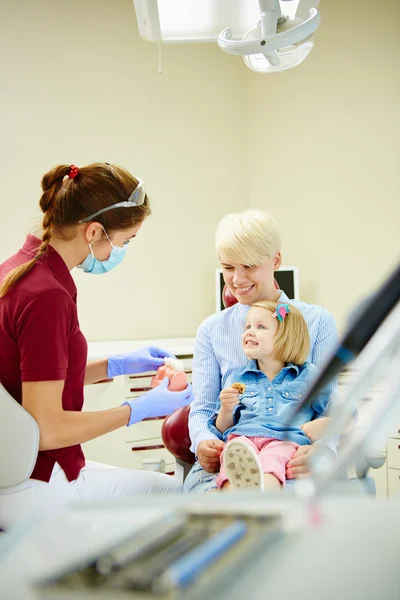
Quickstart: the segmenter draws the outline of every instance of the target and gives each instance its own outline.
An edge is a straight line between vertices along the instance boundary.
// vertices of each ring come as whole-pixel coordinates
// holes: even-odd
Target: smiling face
[[[273,356],[274,348],[274,337],[278,327],[278,320],[272,316],[272,312],[263,308],[257,307],[251,307],[247,315],[245,329],[242,338],[242,344],[245,355],[250,359],[259,360],[264,360],[269,357]]]
[[[235,263],[230,261],[226,256],[222,255],[220,257],[224,280],[228,288],[241,304],[250,305],[262,299],[276,300],[279,295],[275,287],[274,280],[274,272],[280,266],[281,258],[279,252],[275,256],[269,259],[262,264],[257,266],[252,266]]]

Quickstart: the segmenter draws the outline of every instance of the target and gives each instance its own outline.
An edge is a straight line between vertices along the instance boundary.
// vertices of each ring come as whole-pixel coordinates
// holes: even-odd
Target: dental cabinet
[[[389,498],[400,494],[400,426],[391,431],[391,436],[387,441],[387,490]]]

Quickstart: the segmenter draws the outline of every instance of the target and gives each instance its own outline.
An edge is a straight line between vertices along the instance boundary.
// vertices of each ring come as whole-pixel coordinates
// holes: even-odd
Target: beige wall
[[[193,335],[199,323],[215,309],[214,272],[216,265],[213,240],[216,223],[229,210],[241,210],[247,183],[242,172],[242,119],[244,98],[241,85],[242,64],[223,54],[216,45],[162,46],[163,74],[158,74],[158,48],[138,37],[132,0],[70,0],[66,3],[52,0],[1,2],[0,27],[0,53],[2,57],[0,131],[0,194],[2,209],[0,261],[19,248],[27,232],[36,228],[41,175],[57,163],[85,164],[98,160],[121,164],[145,180],[154,211],[131,246],[124,262],[116,271],[104,277],[89,276],[79,272],[74,275],[79,287],[79,305],[82,328],[89,340],[184,336]]]
[[[246,89],[247,160],[250,191],[248,205],[267,209],[279,220],[284,240],[284,263],[299,265],[302,300],[327,306],[333,313],[342,329],[349,309],[384,278],[400,257],[400,34],[400,3],[396,0],[383,1],[381,23],[377,19],[377,3],[373,0],[323,0],[321,4],[322,24],[315,37],[316,44],[308,59],[300,66],[288,72],[267,76],[248,71]]]
[[[254,205],[271,211],[280,222],[285,242],[284,263],[299,264],[303,299],[327,305],[341,324],[349,307],[387,272],[399,251],[399,114],[400,96],[398,66],[400,53],[398,32],[400,9],[395,0],[385,3],[385,15],[390,14],[381,33],[372,19],[375,2],[324,1],[321,5],[323,20],[313,53],[301,67],[283,74],[268,77],[251,73],[238,57],[228,57],[213,45],[162,46],[163,74],[158,74],[157,47],[138,38],[132,0],[70,0],[67,4],[50,0],[2,0],[0,7],[0,51],[3,58],[0,123],[1,261],[18,248],[27,232],[37,228],[40,175],[57,163],[85,164],[97,160],[119,163],[145,180],[154,210],[118,270],[104,277],[93,277],[77,272],[81,326],[89,340],[192,336],[201,320],[214,310],[214,269],[217,265],[213,247],[215,226],[222,215]],[[344,6],[353,19],[354,31],[343,17]]]

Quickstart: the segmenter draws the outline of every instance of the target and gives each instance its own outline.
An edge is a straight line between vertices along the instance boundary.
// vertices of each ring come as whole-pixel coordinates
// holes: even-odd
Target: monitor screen
[[[275,272],[275,278],[281,290],[283,290],[290,299],[299,299],[299,286],[298,267],[294,266],[281,266],[279,270]],[[225,309],[223,304],[222,295],[224,284],[222,269],[216,269],[216,311],[218,312]]]

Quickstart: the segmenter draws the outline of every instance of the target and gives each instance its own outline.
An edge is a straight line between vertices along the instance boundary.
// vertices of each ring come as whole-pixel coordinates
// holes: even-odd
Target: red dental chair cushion
[[[178,459],[179,459],[192,465],[195,461],[195,456],[189,449],[191,444],[189,435],[188,420],[190,409],[190,405],[178,409],[164,419],[161,432],[163,443],[169,452]]]

